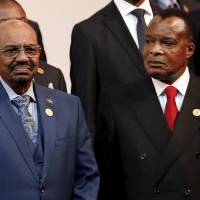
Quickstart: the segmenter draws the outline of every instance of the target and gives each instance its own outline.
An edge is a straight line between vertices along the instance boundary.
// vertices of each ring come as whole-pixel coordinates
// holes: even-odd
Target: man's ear
[[[189,42],[187,50],[187,55],[188,59],[192,57],[195,51],[195,44],[193,42]]]

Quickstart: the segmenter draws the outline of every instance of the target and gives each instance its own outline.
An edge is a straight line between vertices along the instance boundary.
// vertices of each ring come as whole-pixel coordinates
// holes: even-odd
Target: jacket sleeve
[[[71,93],[76,95],[80,97],[85,113],[88,125],[90,130],[93,135],[95,131],[96,108],[97,107],[98,91],[97,78],[98,80],[96,69],[96,63],[94,49],[92,42],[91,37],[89,37],[87,32],[84,28],[79,25],[76,25],[73,30],[72,33],[70,53],[71,67],[71,71],[70,73],[72,85]]]
[[[76,151],[75,177],[74,190],[72,199],[75,200],[96,200],[97,198],[99,186],[99,176],[96,162],[93,150],[93,147],[91,139],[86,123],[84,115],[80,101],[78,103],[78,115],[77,130]]]

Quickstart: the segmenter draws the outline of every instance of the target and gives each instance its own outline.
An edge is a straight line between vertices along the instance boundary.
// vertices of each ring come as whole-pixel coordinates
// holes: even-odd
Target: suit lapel
[[[146,136],[154,147],[161,153],[162,153],[168,142],[169,138],[169,131],[164,115],[157,96],[154,88],[152,83],[150,79],[146,79],[141,82],[140,81],[138,85],[134,85],[132,98],[130,98],[129,104],[128,104],[131,108],[136,119],[143,129]]]
[[[136,66],[138,69],[142,74],[146,74],[146,73],[143,66],[143,60],[141,55],[136,44],[135,43],[126,25],[117,8],[114,3],[115,2],[111,2],[104,10],[103,14],[104,18],[103,17],[103,22],[105,25],[105,26],[111,33],[114,37],[119,43],[124,50],[130,57],[133,61],[133,67]]]
[[[197,116],[193,115],[193,110],[196,109],[200,109],[200,96],[199,94],[200,88],[199,84],[200,80],[195,80],[194,76],[193,78],[190,82],[188,88],[182,107],[177,120],[174,132],[162,157],[164,157],[163,158],[160,165],[160,169],[158,175],[158,183],[167,172],[176,160],[182,154],[198,131],[200,127],[199,120],[199,116]],[[197,91],[197,93],[194,92]]]
[[[38,176],[36,170],[35,165],[32,158],[32,154],[31,153],[26,139],[24,135],[25,133],[21,123],[14,110],[7,94],[5,90],[2,85],[1,83],[0,85],[0,100],[1,98],[0,105],[0,110],[1,110],[0,114],[0,118],[3,123],[7,129],[9,134],[10,134],[16,145],[20,153],[24,159],[29,168],[33,175],[36,181],[38,182]]]
[[[56,133],[55,135],[56,125],[55,115],[54,102],[55,104],[54,100],[51,95],[48,95],[48,93],[45,93],[40,86],[35,85],[35,91],[38,103],[40,118],[42,123],[44,140],[44,162],[42,178],[41,185],[44,182],[47,175],[49,165],[51,157],[51,156],[53,153],[55,143]]]
[[[156,1],[154,0],[150,0],[150,3],[153,13],[154,16],[160,12],[161,10]]]

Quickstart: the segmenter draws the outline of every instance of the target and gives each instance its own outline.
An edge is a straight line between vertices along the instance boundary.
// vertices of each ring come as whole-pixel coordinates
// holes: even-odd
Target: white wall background
[[[110,0],[57,0],[17,0],[24,8],[29,18],[38,22],[43,36],[43,40],[45,49],[47,55],[48,63],[53,65],[61,69],[65,77],[67,85],[68,91],[70,91],[71,84],[69,76],[70,67],[69,54],[69,50],[71,39],[71,32],[74,25],[82,20],[87,18],[106,5]]]

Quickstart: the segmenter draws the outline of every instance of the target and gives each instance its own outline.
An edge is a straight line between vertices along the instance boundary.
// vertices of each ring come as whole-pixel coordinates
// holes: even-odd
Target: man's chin
[[[27,76],[19,76],[21,77],[16,77],[16,79],[14,81],[15,83],[21,85],[25,85],[29,83],[33,80],[33,77]]]

